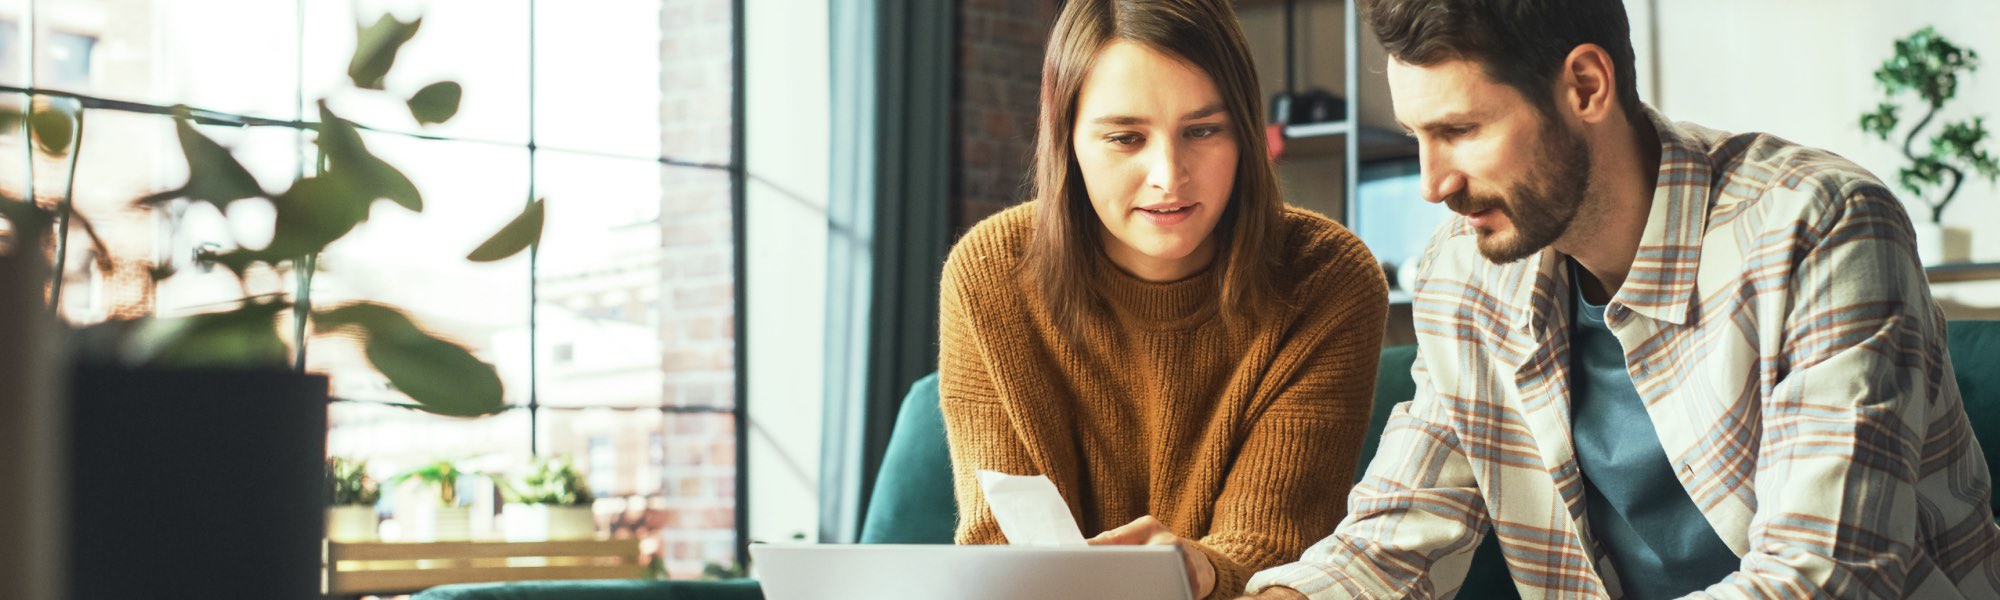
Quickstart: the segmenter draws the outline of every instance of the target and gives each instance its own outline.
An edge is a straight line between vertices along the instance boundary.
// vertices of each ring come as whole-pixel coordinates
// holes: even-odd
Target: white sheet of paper
[[[1047,546],[1080,546],[1086,543],[1074,518],[1053,483],[1043,475],[1023,476],[1011,475],[989,470],[978,470],[976,474],[989,505],[1003,533],[1012,545]]]

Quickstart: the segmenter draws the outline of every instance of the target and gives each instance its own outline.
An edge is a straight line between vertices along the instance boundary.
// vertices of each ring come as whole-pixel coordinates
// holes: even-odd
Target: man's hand
[[[1128,524],[1102,533],[1088,540],[1090,545],[1179,545],[1183,554],[1189,585],[1195,599],[1205,598],[1213,591],[1216,577],[1215,571],[1206,554],[1191,541],[1180,537],[1155,518],[1147,514]]]
[[[1273,586],[1254,596],[1242,596],[1236,600],[1309,600],[1306,596],[1293,589],[1281,586]]]

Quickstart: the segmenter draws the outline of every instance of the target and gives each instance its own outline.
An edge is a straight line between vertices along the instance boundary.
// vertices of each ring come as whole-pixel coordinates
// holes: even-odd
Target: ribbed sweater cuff
[[[1217,550],[1199,542],[1191,543],[1206,555],[1215,572],[1215,584],[1210,594],[1200,600],[1228,600],[1240,597],[1251,573],[1248,567],[1240,564]]]

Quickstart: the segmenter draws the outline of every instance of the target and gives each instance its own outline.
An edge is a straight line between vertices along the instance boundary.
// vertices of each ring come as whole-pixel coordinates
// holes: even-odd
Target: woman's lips
[[[1144,220],[1157,226],[1166,227],[1178,224],[1187,220],[1200,208],[1200,204],[1188,204],[1167,212],[1159,212],[1158,209],[1137,208],[1133,210]]]

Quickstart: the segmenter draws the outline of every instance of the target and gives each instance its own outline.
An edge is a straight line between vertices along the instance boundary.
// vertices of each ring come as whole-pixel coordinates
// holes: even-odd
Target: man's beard
[[[1510,187],[1505,197],[1471,194],[1469,188],[1445,199],[1447,206],[1455,212],[1465,215],[1491,208],[1505,215],[1512,226],[1512,235],[1505,238],[1484,227],[1478,231],[1478,248],[1481,254],[1496,264],[1515,262],[1534,254],[1558,240],[1568,231],[1587,195],[1592,164],[1589,149],[1581,136],[1565,127],[1552,116],[1545,120],[1541,133],[1542,140],[1530,171],[1523,181]]]

